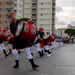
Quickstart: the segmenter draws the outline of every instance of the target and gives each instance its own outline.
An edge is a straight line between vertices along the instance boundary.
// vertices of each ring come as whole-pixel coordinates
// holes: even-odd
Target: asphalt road
[[[4,53],[0,53],[0,75],[75,75],[75,44],[68,44],[66,45],[65,45],[59,48],[52,50],[52,53],[50,57],[49,56],[48,58],[46,53],[41,59],[36,51],[35,53],[34,51],[34,59],[35,63],[39,64],[40,66],[38,70],[37,71],[33,70],[32,71],[31,65],[26,57],[24,51],[23,53],[23,50],[21,54],[19,54],[20,62],[20,67],[17,69],[13,69],[12,67],[14,66],[15,62],[14,62],[12,54],[10,54],[6,59],[3,54]]]

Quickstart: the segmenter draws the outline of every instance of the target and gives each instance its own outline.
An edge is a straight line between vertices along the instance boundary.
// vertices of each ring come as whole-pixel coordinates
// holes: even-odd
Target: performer
[[[50,48],[52,39],[49,33],[47,31],[44,36],[44,48],[45,52],[48,52],[48,56],[51,56],[49,55],[53,52],[48,50],[50,50]]]
[[[4,43],[3,44],[4,40],[5,42],[6,36],[4,36],[4,34],[2,30],[1,29],[0,27],[0,50],[3,51],[3,52],[6,58],[9,54],[6,53]]]
[[[16,35],[17,37],[16,36],[13,43],[13,48],[14,50],[16,49],[17,51],[18,49],[24,49],[25,52],[26,53],[26,55],[32,66],[33,69],[35,69],[39,67],[39,65],[37,65],[34,63],[33,56],[31,55],[31,52],[30,52],[30,44],[31,42],[30,43],[28,39],[32,39],[33,36],[33,34],[31,38],[29,37],[26,38],[24,34],[29,35],[29,34],[27,34],[28,33],[28,30],[27,27],[24,28],[25,29],[25,31],[27,31],[27,32],[23,32],[21,31],[22,32],[19,36],[17,36],[18,35],[18,33],[16,33],[17,27],[18,27],[18,25],[21,22],[21,20],[18,20],[16,19],[16,14],[13,12],[10,13],[11,23],[10,23],[10,30],[13,35],[15,36]],[[17,57],[17,59],[15,59],[16,64],[13,68],[18,68],[19,67],[19,58]],[[14,53],[16,53],[14,56],[16,58],[16,55],[19,56],[17,55],[17,52],[14,51]],[[22,24],[26,24],[27,25],[27,22],[23,22]],[[22,27],[22,25],[20,25]],[[26,39],[24,39],[25,37]],[[29,25],[29,24],[28,24]],[[24,26],[24,25],[23,25]],[[31,33],[30,33],[31,34]],[[23,36],[23,37],[22,36]],[[22,37],[22,38],[21,38]],[[18,65],[17,65],[18,64]]]
[[[40,38],[40,44],[42,55],[43,57],[44,53],[43,51],[44,43],[44,28],[42,27],[40,27],[38,32],[38,36],[40,36],[39,40]]]
[[[9,40],[8,40],[8,49],[9,49],[9,54],[11,54],[11,50],[12,50],[12,44],[13,44],[14,35],[11,33],[10,30],[8,30],[9,38],[8,38]],[[18,54],[20,54],[21,52],[20,50],[18,50]],[[10,39],[9,38],[10,38]]]
[[[58,36],[57,37],[58,40],[57,40],[59,47],[62,46],[63,46],[63,42],[62,37]]]
[[[44,33],[44,29],[42,27],[40,28],[39,29],[39,30],[36,35],[36,37],[34,41],[33,48],[34,46],[36,51],[37,50],[41,58],[44,54],[44,53],[40,46],[41,42],[42,42]]]
[[[11,44],[9,44],[7,39],[9,35],[8,36],[9,33],[7,28],[2,28],[1,30],[4,35],[4,36],[3,40],[8,43],[8,45],[9,53],[7,54],[11,54],[11,48],[12,48]]]

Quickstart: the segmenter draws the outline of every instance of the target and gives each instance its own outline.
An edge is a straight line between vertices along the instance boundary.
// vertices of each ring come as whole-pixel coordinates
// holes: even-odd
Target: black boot
[[[22,52],[19,50],[18,53],[19,54]]]
[[[15,68],[19,68],[19,60],[15,60],[16,65],[12,67]]]
[[[46,52],[47,52],[45,48],[44,50]]]
[[[41,58],[43,56],[41,51],[38,51],[38,52]]]
[[[33,53],[30,54],[33,56]]]
[[[8,55],[8,53],[7,55],[5,50],[3,50],[3,52],[6,58]]]
[[[48,50],[47,51],[49,55],[50,53],[51,55],[52,51],[51,52]]]
[[[11,54],[11,49],[9,49],[9,54]]]
[[[42,54],[44,57],[44,53],[42,49]]]
[[[33,60],[34,59],[31,59],[29,60],[31,64],[33,69],[35,69],[39,67],[39,65],[36,65]]]

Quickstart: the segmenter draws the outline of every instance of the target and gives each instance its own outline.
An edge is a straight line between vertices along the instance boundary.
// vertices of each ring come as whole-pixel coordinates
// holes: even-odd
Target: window
[[[32,5],[36,5],[36,2],[32,2]]]
[[[37,9],[33,9],[31,10],[35,10]]]
[[[8,10],[8,12],[11,12],[11,10]]]
[[[32,3],[32,5],[36,5],[36,3]]]
[[[0,10],[1,12],[1,7]]]
[[[32,14],[32,16],[36,16],[36,14]]]
[[[10,13],[11,11],[12,10],[7,10],[7,13]]]
[[[0,4],[1,6],[1,1]]]
[[[21,10],[18,11],[21,13]]]
[[[14,12],[17,12],[17,10],[14,10]]]
[[[18,4],[14,4],[15,8],[17,5]]]
[[[41,16],[43,15],[42,13]]]
[[[43,3],[40,4],[43,5]]]

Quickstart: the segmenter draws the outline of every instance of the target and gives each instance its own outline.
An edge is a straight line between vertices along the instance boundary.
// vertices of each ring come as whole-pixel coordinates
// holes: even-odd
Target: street
[[[18,69],[14,69],[12,68],[15,64],[15,62],[14,62],[12,54],[11,54],[7,57],[5,58],[3,54],[4,53],[0,53],[0,75],[75,75],[75,44],[67,44],[63,46],[62,47],[55,49],[52,50],[52,53],[50,57],[47,57],[47,56],[46,52],[45,54],[42,58],[40,57],[39,56],[37,52],[34,52],[34,59],[35,63],[40,65],[39,69],[36,71],[37,70],[32,70],[32,69],[31,65],[26,57],[24,52],[22,51],[21,55],[20,53],[19,55],[20,61],[19,59],[20,63],[20,67]]]

